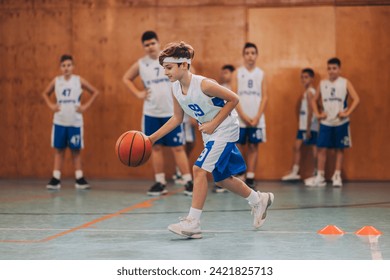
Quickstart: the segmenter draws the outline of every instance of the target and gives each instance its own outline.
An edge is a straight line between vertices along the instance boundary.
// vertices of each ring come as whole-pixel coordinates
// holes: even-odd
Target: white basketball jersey
[[[203,93],[201,89],[201,83],[206,77],[192,74],[191,82],[186,95],[183,95],[179,81],[173,82],[173,94],[178,101],[185,113],[197,120],[199,124],[211,121],[220,111],[225,104],[225,101],[216,97],[210,97]],[[215,130],[211,135],[202,133],[204,143],[211,141],[236,142],[239,137],[239,124],[236,113],[232,112]]]
[[[307,94],[311,94],[313,96],[315,95],[316,91],[313,87],[307,89],[303,95],[303,97],[301,101],[300,111],[299,120],[299,130],[307,130],[307,119],[309,111],[309,108],[310,104],[308,104],[307,99]],[[311,121],[310,130],[313,131],[318,131],[319,127],[317,119],[313,113]]]
[[[342,112],[347,106],[347,97],[348,93],[347,88],[347,79],[340,77],[333,82],[326,80],[322,80],[320,84],[321,95],[323,107],[326,114],[327,114],[327,118],[321,121],[322,124],[330,126],[338,126],[343,124],[349,121],[349,118],[343,118],[341,119],[337,116],[339,112]]]
[[[76,112],[76,107],[80,106],[80,102],[82,91],[80,76],[72,75],[69,80],[65,80],[64,76],[60,76],[56,77],[55,82],[55,94],[57,103],[60,107],[60,111],[54,113],[53,123],[58,125],[65,126],[70,126],[81,127],[83,124],[83,118],[81,113]]]
[[[243,66],[237,69],[237,92],[240,97],[240,103],[241,107],[245,114],[252,118],[256,116],[262,99],[262,84],[264,76],[264,72],[260,68],[256,67],[255,69],[250,72]],[[256,127],[265,128],[265,118],[263,113]],[[240,127],[246,127],[246,125],[240,118]]]
[[[139,65],[139,73],[142,80],[144,84],[145,88],[149,88],[151,92],[148,100],[144,100],[143,110],[143,114],[154,117],[171,117],[173,114],[173,103],[171,89],[171,83],[164,73],[164,69],[159,63],[158,59],[152,59],[148,56],[145,56],[138,61]]]

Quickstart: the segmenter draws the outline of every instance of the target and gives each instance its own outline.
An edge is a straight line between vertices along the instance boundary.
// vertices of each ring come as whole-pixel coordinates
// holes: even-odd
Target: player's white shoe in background
[[[309,187],[322,187],[326,186],[326,182],[324,176],[317,174],[317,176],[311,177],[306,179],[305,181],[305,185]]]
[[[267,214],[267,210],[272,204],[274,200],[274,196],[273,193],[261,193],[258,191],[257,193],[260,199],[258,203],[253,205],[250,202],[249,204],[252,208],[251,214],[254,216],[253,225],[256,229],[257,228],[261,227],[264,223],[266,219]]]
[[[340,174],[336,173],[332,176],[332,181],[333,187],[342,187],[342,179]]]
[[[202,238],[200,225],[200,221],[189,216],[188,216],[184,218],[180,218],[180,222],[175,224],[172,224],[168,226],[168,230],[169,230],[174,233],[185,237],[194,239],[198,239]]]
[[[301,178],[301,176],[300,175],[293,171],[290,172],[290,173],[282,177],[282,181],[291,181],[300,180]]]

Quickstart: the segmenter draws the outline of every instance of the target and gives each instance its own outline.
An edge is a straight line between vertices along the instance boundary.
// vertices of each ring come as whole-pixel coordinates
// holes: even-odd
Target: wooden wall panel
[[[267,112],[268,142],[260,147],[259,179],[278,179],[290,166],[292,157],[291,150],[297,125],[295,110],[301,90],[299,79],[300,68],[312,66],[322,78],[325,74],[326,59],[334,55],[340,55],[344,63],[343,70],[362,96],[362,104],[352,119],[353,148],[346,156],[346,176],[351,179],[389,179],[385,169],[389,162],[389,150],[385,146],[390,133],[385,128],[389,113],[384,104],[388,104],[389,78],[386,66],[389,62],[388,39],[389,14],[388,7],[332,7],[333,4],[346,5],[348,1],[294,1],[273,1],[273,6],[314,5],[314,8],[250,8],[270,5],[270,1],[239,0],[219,2],[208,0],[193,1],[187,5],[177,5],[176,0],[161,1],[151,0],[101,1],[16,0],[0,2],[0,66],[0,178],[12,178],[31,177],[46,178],[50,176],[53,162],[53,152],[50,146],[52,115],[41,97],[41,93],[50,80],[59,74],[59,56],[64,53],[73,53],[76,65],[75,72],[88,80],[100,90],[101,94],[85,116],[85,148],[83,155],[86,175],[90,178],[152,178],[151,163],[136,169],[130,169],[121,165],[115,157],[114,149],[115,141],[122,132],[129,129],[140,129],[142,102],[132,97],[123,84],[121,78],[126,69],[143,54],[140,38],[144,30],[153,29],[159,33],[162,45],[172,41],[184,40],[193,45],[196,51],[194,63],[198,73],[218,79],[221,66],[226,63],[240,65],[242,47],[246,39],[254,41],[260,46],[259,65],[266,71],[270,100]],[[68,155],[64,170],[65,177],[73,177],[73,168]],[[192,163],[202,148],[202,143],[198,132],[198,143],[191,159]],[[372,149],[367,156],[366,145],[382,149]],[[370,160],[362,164],[362,157],[366,157]],[[169,164],[169,172],[173,171],[173,166]],[[170,161],[170,153],[165,153]],[[142,86],[138,78],[137,85]]]
[[[302,90],[300,83],[300,72],[302,68],[311,67],[317,72],[317,76],[324,76],[326,59],[335,55],[336,50],[335,35],[335,20],[334,7],[318,7],[316,8],[274,8],[250,9],[248,20],[248,39],[258,45],[260,54],[258,60],[258,64],[265,72],[269,98],[269,103],[266,111],[267,143],[260,145],[259,161],[257,172],[260,178],[269,179],[278,179],[291,168],[292,160],[292,149],[298,125],[297,106]],[[306,177],[312,170],[305,170]]]
[[[351,119],[351,128],[353,147],[347,155],[345,168],[346,173],[355,179],[362,179],[366,180],[374,178],[384,180],[390,180],[390,174],[387,170],[390,165],[390,148],[388,144],[390,137],[389,123],[390,117],[390,75],[389,71],[390,55],[390,40],[389,36],[390,28],[390,6],[370,7],[337,7],[336,12],[336,28],[337,54],[342,61],[342,70],[344,74],[353,84],[361,99],[361,103],[356,112]]]

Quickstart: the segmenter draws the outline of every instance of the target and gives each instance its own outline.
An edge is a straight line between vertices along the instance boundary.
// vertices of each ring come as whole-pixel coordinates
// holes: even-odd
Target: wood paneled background
[[[353,148],[346,152],[344,176],[349,179],[364,180],[389,180],[390,150],[387,141],[390,137],[388,122],[390,118],[390,75],[389,71],[390,55],[390,1],[306,0],[236,0],[194,0],[189,3],[176,0],[110,1],[8,0],[0,3],[0,178],[50,178],[53,162],[53,152],[50,146],[52,114],[43,101],[41,93],[50,80],[59,73],[58,57],[65,52],[74,55],[76,66],[75,71],[97,87],[102,93],[85,115],[85,148],[83,152],[84,171],[88,178],[152,178],[151,163],[138,168],[126,168],[117,160],[114,150],[115,141],[124,130],[140,129],[142,102],[131,96],[121,81],[122,75],[133,62],[143,55],[140,39],[142,32],[151,29],[158,32],[162,45],[172,41],[184,40],[193,45],[196,51],[194,64],[199,74],[218,79],[220,67],[227,62],[240,66],[243,43],[248,40],[255,42],[260,50],[258,65],[266,71],[270,100],[266,113],[268,142],[260,147],[257,179],[278,179],[289,169],[292,159],[292,147],[297,127],[296,107],[301,91],[299,76],[301,67],[312,67],[318,74],[317,81],[326,75],[326,60],[333,56],[341,57],[343,75],[351,80],[361,98],[361,104],[351,119]],[[67,160],[64,169],[64,176],[73,176],[73,165]],[[197,147],[191,158],[192,163],[203,148],[199,133]],[[304,162],[306,176],[310,173],[309,159]],[[172,173],[174,166],[168,165],[168,173]],[[167,151],[166,156],[171,161],[171,156]]]

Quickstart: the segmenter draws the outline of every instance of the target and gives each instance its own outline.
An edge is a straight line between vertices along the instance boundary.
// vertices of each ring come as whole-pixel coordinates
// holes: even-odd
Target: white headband
[[[180,58],[170,57],[166,57],[163,61],[163,63],[181,63],[185,62],[189,64],[191,64],[191,59],[185,58]]]

